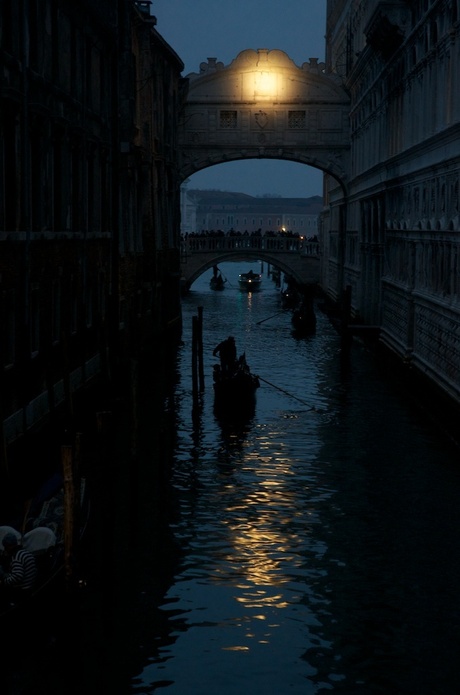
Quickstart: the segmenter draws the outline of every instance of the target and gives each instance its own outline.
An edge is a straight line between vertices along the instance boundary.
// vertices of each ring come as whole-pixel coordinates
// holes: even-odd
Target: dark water
[[[228,281],[224,292],[209,291],[207,274],[197,281],[184,301],[184,332],[179,364],[179,380],[174,395],[176,434],[167,477],[159,494],[168,500],[157,511],[157,522],[163,529],[165,543],[152,541],[155,556],[138,587],[148,606],[150,589],[155,584],[159,606],[130,626],[137,645],[141,633],[148,643],[138,649],[139,665],[132,673],[127,693],[165,692],[169,695],[305,694],[318,692],[408,694],[457,693],[459,688],[460,604],[458,588],[460,573],[460,471],[458,451],[419,414],[360,344],[354,344],[349,360],[343,360],[338,335],[319,312],[316,336],[298,341],[291,335],[290,312],[281,313],[279,294],[271,279],[265,276],[261,293],[242,295],[235,285],[238,272],[249,268],[228,264],[221,266]],[[254,371],[264,379],[258,392],[255,416],[246,426],[222,424],[213,416],[212,379],[212,347],[231,333]],[[200,305],[203,309],[206,386],[197,418],[192,418],[191,379],[191,325]],[[155,575],[164,571],[161,588]]]
[[[87,693],[193,695],[306,695],[317,693],[408,695],[453,695],[459,692],[460,604],[460,463],[458,453],[446,436],[435,430],[361,344],[354,342],[349,357],[344,358],[338,335],[319,311],[316,335],[300,340],[292,336],[289,312],[281,312],[279,291],[265,273],[261,292],[251,295],[239,293],[236,275],[250,266],[225,264],[220,266],[228,280],[223,293],[209,290],[210,272],[199,279],[183,302],[184,330],[174,382],[158,413],[154,381],[141,380],[142,399],[127,419],[118,423],[111,494],[116,502],[94,532],[99,575],[105,573],[104,540],[112,534],[113,551],[110,568],[116,584],[89,576],[89,589],[79,608],[80,646],[77,665],[67,658],[66,690]],[[261,380],[254,417],[247,423],[220,423],[213,414],[212,348],[230,333]],[[205,391],[193,412],[191,342],[192,320],[203,306]]]

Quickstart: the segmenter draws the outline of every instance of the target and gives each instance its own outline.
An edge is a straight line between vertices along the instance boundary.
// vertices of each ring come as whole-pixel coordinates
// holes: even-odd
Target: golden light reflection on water
[[[293,581],[293,577],[285,573],[283,568],[288,562],[291,569],[302,562],[302,557],[296,557],[292,550],[299,540],[293,522],[300,513],[296,508],[295,499],[296,493],[291,484],[288,489],[285,482],[292,477],[290,462],[283,452],[282,458],[265,457],[263,461],[258,462],[258,486],[249,493],[239,498],[237,503],[228,504],[222,517],[227,530],[227,539],[231,548],[225,555],[226,564],[240,578],[234,585],[238,592],[234,597],[235,601],[246,609],[272,609],[282,610],[288,608],[295,599],[287,600],[286,595],[279,588]],[[250,617],[259,620],[266,620],[267,616],[263,611]]]

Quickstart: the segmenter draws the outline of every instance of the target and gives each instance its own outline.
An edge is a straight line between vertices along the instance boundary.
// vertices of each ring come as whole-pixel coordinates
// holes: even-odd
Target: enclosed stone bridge
[[[181,286],[184,293],[188,291],[195,280],[206,271],[219,263],[231,261],[243,261],[254,262],[258,260],[264,261],[292,277],[297,284],[305,286],[319,283],[320,277],[320,259],[318,242],[307,240],[303,238],[290,236],[248,235],[191,235],[182,239],[181,246]]]
[[[318,168],[332,175],[345,191],[349,162],[350,140],[349,97],[338,74],[326,71],[326,65],[313,58],[299,67],[282,50],[248,49],[243,51],[227,66],[213,58],[200,64],[200,73],[191,73],[184,78],[178,131],[179,177],[182,182],[198,171],[217,164],[238,160],[265,158],[295,161]]]

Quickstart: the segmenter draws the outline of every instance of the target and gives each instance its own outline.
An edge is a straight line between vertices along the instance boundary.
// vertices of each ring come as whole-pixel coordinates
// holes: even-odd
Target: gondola
[[[299,303],[300,299],[300,294],[296,289],[288,287],[281,292],[281,296],[282,306],[287,309],[295,309]]]
[[[3,569],[7,569],[2,540],[7,533],[14,533],[23,548],[31,552],[35,558],[38,572],[34,588],[20,597],[16,596],[12,599],[6,590],[0,589],[0,619],[16,618],[20,615],[32,616],[36,608],[46,612],[47,601],[52,601],[59,579],[64,579],[66,564],[65,529],[66,522],[63,478],[60,473],[56,473],[42,486],[30,505],[24,518],[16,518],[5,524],[0,526],[0,559]],[[78,541],[84,536],[89,516],[89,504],[85,479],[80,479],[80,485],[78,514],[74,517],[78,524],[74,535]]]
[[[259,377],[252,373],[246,362],[244,353],[238,360],[233,368],[224,373],[219,365],[215,365],[213,371],[214,403],[215,411],[221,414],[244,415],[251,414],[255,408],[256,392],[260,385]]]
[[[218,276],[215,276],[211,277],[210,284],[210,288],[217,291],[221,291],[224,290],[225,285],[225,281],[220,273]]]
[[[302,306],[293,312],[291,321],[295,336],[302,337],[314,334],[316,330],[316,317],[313,309],[308,306]]]

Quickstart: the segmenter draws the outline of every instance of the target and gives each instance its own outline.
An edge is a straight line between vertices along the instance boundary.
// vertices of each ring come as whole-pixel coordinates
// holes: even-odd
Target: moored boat
[[[254,273],[251,269],[248,273],[241,273],[239,276],[238,281],[240,289],[249,292],[256,291],[260,288],[262,280],[262,274]]]
[[[21,595],[16,593],[12,599],[7,590],[0,589],[0,618],[15,616],[26,609],[29,615],[35,605],[45,609],[47,601],[51,600],[57,578],[65,576],[67,551],[66,536],[72,527],[72,523],[76,521],[75,538],[81,538],[86,528],[89,512],[89,503],[87,498],[85,478],[80,480],[80,494],[74,493],[79,502],[78,509],[74,509],[74,518],[70,521],[62,474],[57,474],[49,479],[39,491],[30,505],[24,518],[13,519],[7,524],[0,526],[0,561],[3,571],[8,571],[8,559],[3,550],[3,538],[8,534],[13,534],[17,539],[20,546],[34,555],[37,568],[37,576],[33,588]]]

